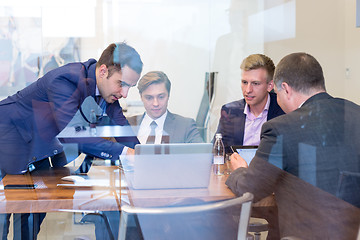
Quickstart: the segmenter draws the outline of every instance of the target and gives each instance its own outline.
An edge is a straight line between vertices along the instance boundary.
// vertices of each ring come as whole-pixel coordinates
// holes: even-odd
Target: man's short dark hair
[[[252,54],[245,58],[242,63],[240,67],[241,70],[246,71],[254,70],[262,68],[266,70],[267,72],[267,83],[274,79],[273,78],[275,66],[273,62],[270,58],[265,55],[261,54]]]
[[[277,88],[281,90],[281,84],[285,82],[296,91],[304,94],[308,94],[314,91],[326,91],[324,77],[321,65],[319,63],[314,57],[308,54],[303,52],[298,53],[293,53],[286,56],[282,59],[280,61],[276,67],[274,77],[274,82]]]
[[[164,72],[160,71],[151,71],[142,76],[138,83],[138,87],[137,85],[140,94],[147,89],[150,85],[155,84],[165,83],[165,86],[168,92],[169,95],[170,93],[171,83],[167,76]]]
[[[120,71],[122,67],[127,66],[139,74],[141,73],[143,65],[140,56],[136,50],[124,42],[120,43],[113,43],[108,46],[103,52],[96,65],[96,67],[100,67],[103,64],[105,64],[109,71],[108,77],[110,77],[114,71]]]

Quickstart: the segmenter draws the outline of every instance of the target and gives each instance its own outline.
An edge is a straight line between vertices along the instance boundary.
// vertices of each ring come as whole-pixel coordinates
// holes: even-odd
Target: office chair
[[[235,239],[242,240],[249,239],[253,239],[248,233],[248,227],[253,196],[251,193],[245,193],[243,196],[233,199],[199,205],[149,208],[143,208],[126,205],[122,206],[122,210],[119,233],[119,239],[125,240],[127,233],[127,228],[129,217],[136,215],[141,232],[144,239]]]
[[[250,222],[248,228],[248,232],[253,233],[254,237],[254,240],[260,240],[261,238],[261,232],[265,232],[269,230],[269,228],[268,223],[257,222],[257,221],[255,222]]]
[[[359,192],[360,186],[360,173],[351,172],[347,171],[342,171],[341,170],[336,193],[337,197],[345,201],[350,203],[359,208],[360,208],[360,190]]]

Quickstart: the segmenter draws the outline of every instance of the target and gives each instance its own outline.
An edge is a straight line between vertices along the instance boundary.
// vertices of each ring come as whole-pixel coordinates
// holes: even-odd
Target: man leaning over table
[[[171,83],[166,74],[160,71],[151,71],[142,76],[138,84],[138,90],[145,108],[145,113],[140,115],[129,117],[128,118],[130,125],[139,127],[137,136],[141,144],[152,143],[158,144],[163,143],[199,143],[203,142],[199,132],[193,119],[184,117],[170,112],[167,107],[170,95]],[[165,136],[162,135],[165,131]]]
[[[274,77],[275,90],[277,94],[278,103],[287,114],[275,118],[263,124],[260,144],[255,156],[249,166],[239,154],[235,153],[231,156],[231,163],[234,170],[228,179],[226,183],[237,196],[248,191],[253,193],[255,202],[273,193],[281,176],[281,171],[274,175],[274,171],[270,171],[270,168],[280,168],[329,193],[335,195],[340,171],[360,172],[360,106],[344,99],[331,97],[326,91],[322,68],[316,59],[309,54],[299,52],[285,56],[276,67]]]
[[[114,124],[119,125],[129,125],[117,100],[127,96],[129,88],[136,85],[141,73],[143,64],[137,51],[125,43],[112,43],[104,50],[98,61],[91,59],[85,62],[71,63],[53,70],[49,72],[32,84],[5,99],[0,102],[0,110],[2,114],[0,121],[0,166],[2,177],[6,174],[20,174],[40,169],[45,169],[51,166],[56,167],[64,166],[67,162],[62,146],[56,137],[59,133],[70,121],[78,110],[85,98],[91,96],[95,99],[98,95],[100,100],[104,102],[104,110]],[[118,159],[120,155],[134,154],[133,148],[138,142],[136,137],[132,137],[132,143],[125,147],[121,142],[114,142],[95,137],[91,143],[79,143],[80,151],[101,158],[104,154],[111,159]]]
[[[273,88],[273,76],[275,68],[273,61],[268,57],[262,54],[253,54],[244,59],[240,67],[242,71],[241,76],[241,87],[244,98],[240,100],[228,103],[222,106],[221,113],[221,117],[218,126],[217,133],[221,133],[224,145],[227,153],[231,152],[230,146],[235,145],[258,145],[260,141],[260,133],[262,124],[267,121],[284,113],[276,101],[276,94],[272,92]]]

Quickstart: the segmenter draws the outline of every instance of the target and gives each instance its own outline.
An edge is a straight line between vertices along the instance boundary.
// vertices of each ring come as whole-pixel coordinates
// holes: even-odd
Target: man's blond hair
[[[262,54],[253,54],[248,56],[248,57],[244,59],[240,67],[241,70],[246,71],[254,70],[262,68],[266,70],[267,72],[267,83],[269,83],[273,78],[275,67],[275,66],[272,60],[268,57]]]

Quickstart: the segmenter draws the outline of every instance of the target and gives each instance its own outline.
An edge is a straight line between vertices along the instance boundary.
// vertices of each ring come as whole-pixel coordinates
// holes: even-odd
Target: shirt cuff
[[[122,161],[126,158],[126,154],[128,149],[128,147],[124,146],[123,150],[121,154],[120,156],[119,154],[119,158],[121,162]]]

